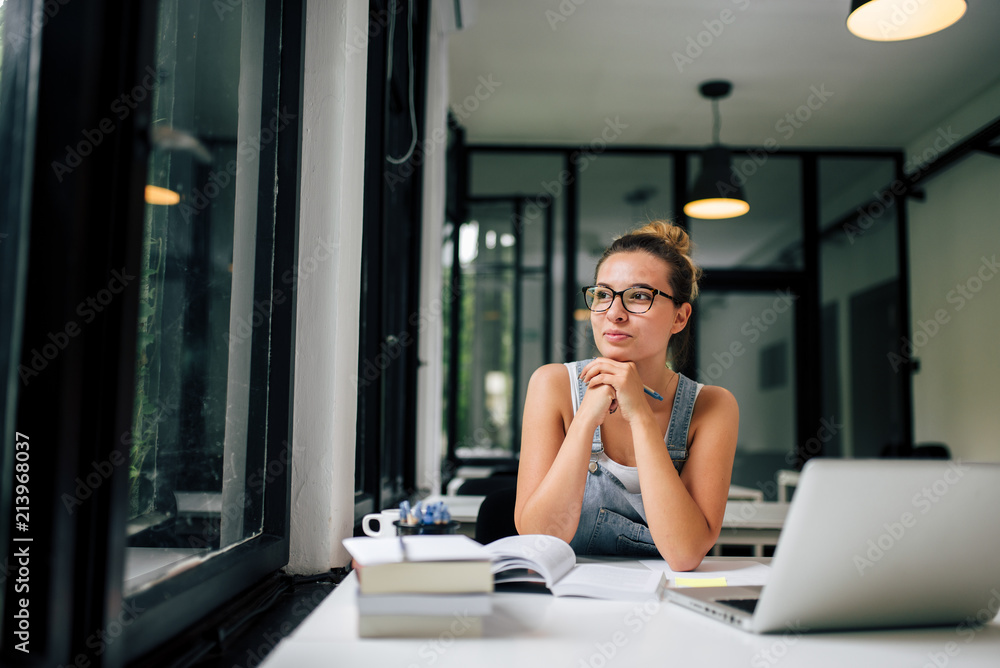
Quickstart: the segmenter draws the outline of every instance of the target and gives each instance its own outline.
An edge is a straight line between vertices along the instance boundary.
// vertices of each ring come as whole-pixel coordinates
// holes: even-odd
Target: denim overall
[[[628,492],[622,482],[597,460],[603,449],[600,426],[593,435],[591,456],[578,528],[570,544],[578,555],[616,555],[637,558],[661,558],[648,528],[641,494]],[[679,373],[677,387],[665,440],[666,445],[676,470],[680,473],[687,458],[687,445],[689,425],[697,394],[698,384]],[[587,389],[579,375],[590,360],[565,363],[571,376],[574,416]]]

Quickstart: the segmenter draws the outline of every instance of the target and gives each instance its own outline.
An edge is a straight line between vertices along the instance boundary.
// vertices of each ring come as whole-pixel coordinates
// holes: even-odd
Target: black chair
[[[925,443],[907,444],[894,443],[885,445],[880,453],[880,457],[887,458],[943,459],[951,459],[950,449],[946,444],[937,442],[923,442]]]
[[[918,443],[913,446],[910,457],[914,458],[929,459],[951,459],[950,449],[946,444],[940,443]]]
[[[516,487],[506,487],[488,493],[481,505],[478,513],[475,532],[475,540],[483,544],[508,536],[517,535],[517,531],[514,523],[514,509],[516,497]]]
[[[457,495],[465,495],[484,496],[496,491],[516,487],[516,471],[498,471],[487,477],[477,478],[470,478],[464,481],[458,488],[455,493]]]

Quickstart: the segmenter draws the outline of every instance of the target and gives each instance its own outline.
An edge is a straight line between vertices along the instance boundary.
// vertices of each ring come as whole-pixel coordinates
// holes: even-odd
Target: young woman
[[[689,257],[690,241],[683,229],[658,220],[616,240],[606,251],[597,266],[594,286],[583,289],[600,358],[575,363],[544,365],[531,376],[526,395],[514,522],[520,534],[542,533],[557,536],[569,542],[578,554],[606,554],[665,559],[674,571],[695,569],[719,537],[728,492],[738,430],[738,406],[732,394],[723,388],[697,384],[669,368],[668,362],[678,363],[684,351],[699,271]],[[646,388],[662,396],[660,401],[646,392]]]

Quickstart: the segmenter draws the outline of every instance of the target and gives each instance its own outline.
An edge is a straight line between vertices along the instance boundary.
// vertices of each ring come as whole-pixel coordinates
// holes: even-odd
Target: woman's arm
[[[593,432],[608,413],[613,394],[610,388],[586,392],[578,413],[573,417],[570,381],[566,367],[561,364],[548,364],[536,370],[529,381],[522,421],[522,435],[516,501],[514,516],[516,529],[522,534],[549,534],[570,542],[576,532],[582,505]]]
[[[641,418],[632,424],[635,453],[647,522],[658,550],[673,570],[684,571],[696,568],[718,539],[727,501],[738,432],[739,410],[735,399],[730,392],[720,387],[706,386],[701,391],[691,420],[688,457],[682,473],[678,476],[655,420]]]

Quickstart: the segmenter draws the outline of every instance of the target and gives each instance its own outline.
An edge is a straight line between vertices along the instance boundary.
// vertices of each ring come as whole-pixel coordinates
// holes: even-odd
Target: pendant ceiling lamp
[[[713,115],[713,145],[701,153],[701,171],[694,185],[689,191],[684,213],[690,217],[705,219],[721,219],[737,217],[746,214],[750,208],[740,181],[736,179],[732,170],[730,152],[720,144],[721,119],[718,108],[718,100],[731,94],[732,84],[728,81],[717,80],[703,83],[700,88],[701,94],[712,101]]]
[[[858,37],[874,41],[899,41],[917,38],[943,30],[958,21],[966,11],[966,0],[852,0],[851,12],[847,20],[847,29]]]

